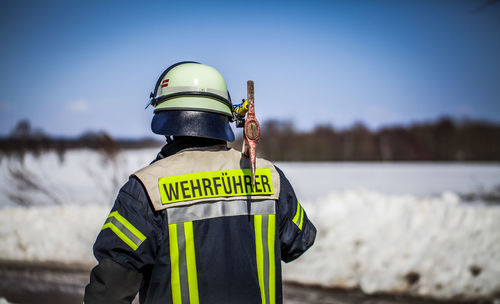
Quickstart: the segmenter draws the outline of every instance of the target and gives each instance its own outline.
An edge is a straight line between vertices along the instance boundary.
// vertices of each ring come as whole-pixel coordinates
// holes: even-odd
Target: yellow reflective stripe
[[[296,211],[294,218],[292,220],[299,229],[302,230],[303,217],[304,213],[303,209],[299,202],[297,200],[297,204]]]
[[[196,263],[195,248],[194,243],[193,226],[193,222],[185,222],[184,226],[186,245],[186,252],[187,270],[189,290],[189,294],[190,304],[199,304],[198,289]]]
[[[185,222],[183,223],[177,223],[169,224],[169,240],[170,250],[171,272],[171,279],[172,299],[174,304],[199,304],[198,284],[197,277],[196,261],[193,226],[193,222]]]
[[[304,217],[304,210],[301,206],[300,224],[299,222],[298,228],[301,230],[302,230],[303,223]]]
[[[113,223],[109,222],[104,225],[102,229],[103,230],[107,228],[109,228],[123,241],[134,250],[138,249],[138,245],[137,245],[124,234],[120,229],[116,227]]]
[[[256,257],[258,277],[261,294],[261,298],[262,304],[266,304],[266,301],[264,285],[263,262],[263,255],[262,232],[262,215],[254,215],[254,228],[255,232],[256,252]]]
[[[268,232],[268,237],[269,259],[269,290],[270,304],[275,304],[275,215],[270,213],[269,217]]]
[[[161,200],[162,205],[173,203],[200,199],[222,197],[270,195],[274,194],[273,184],[271,177],[271,171],[268,167],[255,170],[255,187],[252,186],[251,169],[238,169],[232,170],[203,172],[158,178],[158,183]]]
[[[107,219],[101,230],[107,229],[108,228],[112,230],[118,237],[135,251],[141,244],[146,238],[142,233],[138,230],[128,221],[116,211],[109,214]]]
[[[173,304],[182,304],[181,291],[179,270],[179,251],[177,239],[177,224],[169,224],[169,239],[170,249],[171,271],[171,282],[172,296]]]
[[[113,211],[108,217],[108,218],[113,216],[114,217],[126,227],[131,232],[139,239],[143,242],[146,238],[139,230],[134,227],[131,223],[118,213],[118,211]]]
[[[265,304],[274,304],[276,301],[276,292],[275,287],[276,283],[275,274],[276,270],[275,259],[275,234],[276,218],[274,214],[267,215],[254,215],[255,242],[256,246],[256,260],[259,285],[261,293],[261,302]]]

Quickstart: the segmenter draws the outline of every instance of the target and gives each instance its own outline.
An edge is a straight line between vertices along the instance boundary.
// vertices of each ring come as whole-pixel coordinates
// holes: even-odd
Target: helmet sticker
[[[161,88],[167,87],[169,82],[169,79],[165,79],[167,80],[163,80],[161,84]]]

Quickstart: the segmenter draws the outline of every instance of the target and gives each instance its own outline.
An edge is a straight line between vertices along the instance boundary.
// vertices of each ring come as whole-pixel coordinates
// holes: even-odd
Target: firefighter
[[[289,262],[297,258],[314,243],[316,232],[283,172],[268,161],[258,158],[255,174],[255,184],[252,183],[249,159],[240,152],[226,146],[235,139],[230,125],[233,115],[233,108],[224,78],[215,68],[195,62],[179,62],[164,71],[157,82],[150,102],[155,108],[151,126],[153,132],[166,136],[167,142],[150,165],[132,174],[128,181],[120,190],[114,205],[97,238],[93,248],[98,264],[90,273],[90,283],[85,287],[84,303],[131,303],[139,291],[139,303],[263,303],[267,304],[282,303],[282,290],[281,261]]]

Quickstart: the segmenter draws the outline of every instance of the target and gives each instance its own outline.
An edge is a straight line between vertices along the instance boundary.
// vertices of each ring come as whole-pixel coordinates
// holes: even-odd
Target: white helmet
[[[195,62],[186,61],[174,64],[165,70],[158,79],[154,91],[150,96],[150,102],[155,108],[151,126],[154,133],[170,136],[192,136],[221,139],[229,141],[234,141],[234,134],[229,124],[233,116],[233,107],[225,80],[215,68]]]

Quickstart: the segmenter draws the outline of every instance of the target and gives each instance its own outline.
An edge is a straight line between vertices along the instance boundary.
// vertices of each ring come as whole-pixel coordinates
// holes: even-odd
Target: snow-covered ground
[[[438,196],[447,191],[461,194],[470,193],[484,193],[493,191],[500,186],[500,163],[495,164],[475,163],[430,163],[426,162],[418,163],[364,163],[360,162],[356,163],[345,162],[339,163],[277,163],[276,165],[284,170],[287,176],[293,183],[298,196],[308,199],[316,199],[326,195],[332,191],[367,190],[393,195],[413,195],[419,197]]]
[[[492,297],[500,293],[500,205],[463,202],[459,194],[492,191],[500,184],[500,164],[324,163],[279,163],[279,167],[285,172],[295,188],[302,204],[318,229],[317,240],[312,249],[296,261],[284,266],[284,278],[295,282],[333,287],[359,287],[366,292],[396,292],[445,298],[461,296],[470,297]],[[100,154],[89,150],[67,152],[62,162],[55,153],[47,153],[37,158],[27,154],[23,165],[13,158],[0,157],[0,260],[25,260],[93,264],[91,246],[105,219],[118,189],[130,173],[149,163],[158,151],[149,149],[123,152],[112,161]]]

